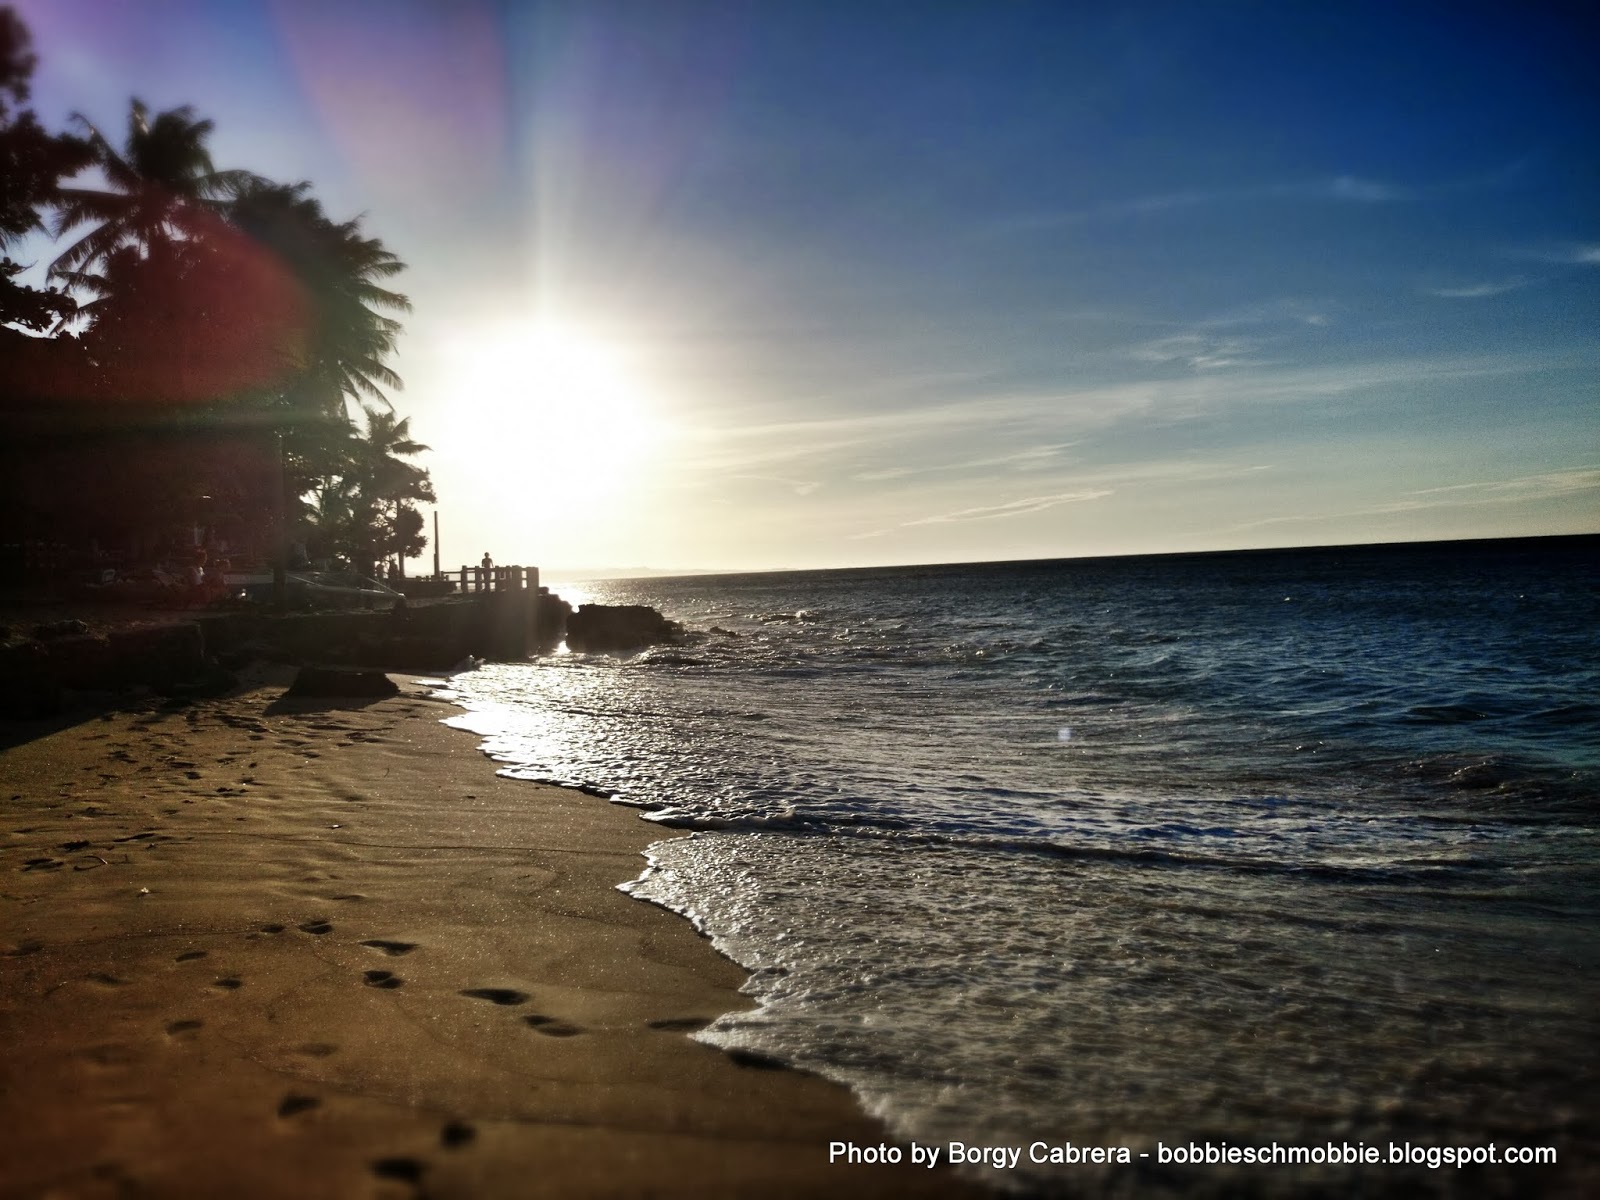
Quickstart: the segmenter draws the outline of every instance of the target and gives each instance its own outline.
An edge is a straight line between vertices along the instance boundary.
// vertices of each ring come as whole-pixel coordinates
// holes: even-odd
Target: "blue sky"
[[[35,101],[48,120],[77,109],[118,128],[131,93],[159,107],[188,102],[217,121],[216,161],[313,183],[336,216],[358,213],[412,266],[404,285],[417,305],[398,364],[409,386],[394,399],[433,448],[448,563],[482,554],[561,567],[810,567],[1600,530],[1600,93],[1596,37],[1578,5],[681,3],[536,5],[84,3],[21,4],[42,59]]]

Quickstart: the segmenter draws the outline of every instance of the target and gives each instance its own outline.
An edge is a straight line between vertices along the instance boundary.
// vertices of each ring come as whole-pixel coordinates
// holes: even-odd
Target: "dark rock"
[[[75,619],[68,619],[37,625],[33,631],[33,636],[41,639],[88,634],[89,628],[85,622]]]
[[[172,682],[157,688],[158,694],[175,698],[195,698],[224,696],[240,684],[237,675],[222,666],[218,665],[208,668],[203,674],[191,679]]]
[[[582,652],[630,652],[656,645],[680,643],[685,632],[681,625],[666,618],[654,608],[640,605],[615,606],[583,604],[566,619],[568,648]]]
[[[398,694],[399,687],[380,671],[302,667],[285,695],[289,697],[304,698],[339,697],[384,697]]]

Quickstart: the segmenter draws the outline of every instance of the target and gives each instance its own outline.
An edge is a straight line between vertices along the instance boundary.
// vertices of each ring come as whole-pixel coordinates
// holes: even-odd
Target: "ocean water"
[[[1345,1192],[1463,1195],[1557,1193],[1595,1183],[1600,1054],[1600,539],[1586,538],[657,579],[585,585],[567,598],[654,605],[693,630],[691,644],[625,658],[568,654],[482,668],[452,682],[462,718],[511,775],[597,789],[690,836],[658,842],[631,893],[684,914],[750,972],[754,1010],[727,1015],[700,1036],[847,1083],[901,1144],[1024,1147],[1016,1168],[974,1167],[997,1188],[1091,1194]],[[1213,1145],[1556,1146],[1559,1167],[1186,1167],[1160,1164],[1160,1146]],[[1027,1146],[1128,1146],[1133,1167],[1031,1165]]]

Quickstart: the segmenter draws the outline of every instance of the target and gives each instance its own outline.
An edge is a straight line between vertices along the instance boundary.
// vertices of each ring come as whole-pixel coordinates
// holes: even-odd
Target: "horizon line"
[[[995,559],[960,559],[935,562],[894,563],[841,566],[731,568],[541,568],[541,574],[566,576],[571,582],[615,582],[632,580],[777,574],[925,569],[964,566],[997,566],[1133,558],[1192,557],[1276,553],[1300,551],[1322,551],[1541,541],[1568,539],[1600,538],[1600,528],[1580,532],[1406,539],[1379,541],[1237,547],[1196,550],[1172,550],[1073,554],[1057,556]],[[641,571],[637,576],[619,573],[629,570]],[[598,574],[583,575],[587,569]]]

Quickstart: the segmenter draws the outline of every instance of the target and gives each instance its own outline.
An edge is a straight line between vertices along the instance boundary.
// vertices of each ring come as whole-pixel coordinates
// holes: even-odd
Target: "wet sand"
[[[876,1145],[887,1136],[834,1084],[700,1046],[687,1033],[747,1002],[737,991],[745,976],[680,919],[614,890],[643,869],[639,852],[664,832],[588,795],[500,779],[469,737],[438,724],[454,710],[402,676],[403,695],[370,703],[283,701],[283,679],[259,676],[233,697],[174,708],[154,697],[55,731],[13,725],[0,758],[0,1141],[0,1196],[842,1196],[971,1194],[957,1179],[922,1168],[829,1165],[829,1141]]]

